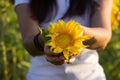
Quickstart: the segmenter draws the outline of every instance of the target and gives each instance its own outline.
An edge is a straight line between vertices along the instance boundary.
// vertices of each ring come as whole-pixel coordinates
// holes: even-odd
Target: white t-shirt
[[[15,0],[14,6],[16,7],[17,5],[25,3],[29,3],[31,1],[29,0]]]

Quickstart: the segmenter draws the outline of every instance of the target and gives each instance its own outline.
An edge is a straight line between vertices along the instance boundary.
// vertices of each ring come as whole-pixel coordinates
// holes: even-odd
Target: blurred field
[[[21,36],[19,30],[18,24],[16,16],[14,12],[14,8],[12,3],[11,5],[10,1],[13,3],[13,0],[5,0],[0,0],[0,80],[26,80],[25,76],[27,72],[30,65],[30,56],[23,47],[21,43]],[[111,40],[106,49],[102,51],[99,51],[100,58],[100,62],[101,64],[104,68],[107,78],[107,80],[120,80],[120,40],[120,20],[120,0],[112,0],[114,1],[112,14],[111,17],[112,23],[113,35]]]

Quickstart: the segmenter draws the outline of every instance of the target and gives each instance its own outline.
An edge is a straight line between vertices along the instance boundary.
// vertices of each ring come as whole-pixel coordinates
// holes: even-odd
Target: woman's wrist
[[[38,37],[38,40],[41,46],[43,53],[44,51],[44,42],[42,38],[42,37],[41,33]]]
[[[37,50],[44,52],[44,43],[40,34],[41,33],[39,33],[35,35],[34,38],[34,44]]]

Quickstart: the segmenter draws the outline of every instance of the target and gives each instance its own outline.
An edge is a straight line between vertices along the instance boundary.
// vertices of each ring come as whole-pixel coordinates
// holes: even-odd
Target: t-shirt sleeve
[[[14,6],[16,7],[17,5],[25,3],[29,3],[31,1],[29,0],[15,0]]]

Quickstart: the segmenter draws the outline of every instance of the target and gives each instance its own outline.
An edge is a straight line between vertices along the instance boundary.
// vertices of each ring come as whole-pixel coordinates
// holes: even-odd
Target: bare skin
[[[83,36],[84,35],[86,35],[90,37],[91,39],[88,41],[84,43],[86,44],[90,44],[90,49],[104,49],[109,41],[110,41],[111,35],[111,26],[110,17],[112,2],[112,0],[98,0],[98,1],[100,5],[100,7],[95,13],[92,17],[91,20],[91,26],[89,27],[82,26],[84,30]],[[34,44],[33,41],[34,37],[38,32],[39,34],[38,25],[37,21],[33,20],[31,17],[31,12],[30,12],[28,4],[22,4],[17,6],[16,6],[15,10],[17,15],[20,27],[20,31],[22,36],[23,44],[26,49],[30,54],[30,55],[35,56],[37,56],[42,52],[36,49]],[[58,65],[62,65],[60,64],[66,63],[66,61],[62,54],[57,56],[52,52],[50,52],[49,48],[45,46],[44,48],[44,52],[46,55],[46,60],[53,64]],[[70,63],[74,62],[75,58],[72,58],[70,61]],[[40,41],[39,42],[44,46],[42,41],[40,37]],[[92,41],[92,45],[91,43]]]

